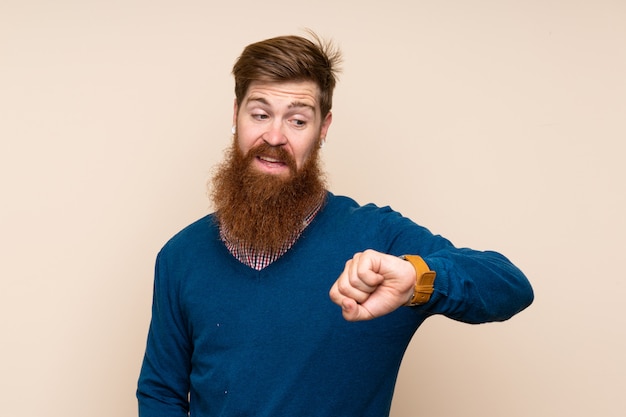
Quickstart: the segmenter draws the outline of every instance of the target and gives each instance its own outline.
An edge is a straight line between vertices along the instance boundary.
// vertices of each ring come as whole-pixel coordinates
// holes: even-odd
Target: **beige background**
[[[345,53],[344,71],[336,93],[335,119],[323,152],[333,192],[354,196],[358,201],[388,204],[460,246],[501,250],[528,274],[537,292],[534,306],[504,324],[469,326],[438,317],[427,322],[413,341],[402,369],[392,416],[482,416],[624,416],[626,379],[625,248],[625,177],[623,142],[626,138],[626,2],[619,0],[338,1],[292,2],[161,0],[89,1],[0,0],[0,271],[0,416],[135,416],[134,392],[148,326],[154,256],[163,243],[177,230],[209,211],[205,184],[230,139],[232,98],[231,64],[246,43],[281,34],[302,33],[305,26],[337,41]]]

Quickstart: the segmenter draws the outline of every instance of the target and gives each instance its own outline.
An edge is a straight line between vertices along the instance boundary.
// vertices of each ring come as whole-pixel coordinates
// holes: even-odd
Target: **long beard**
[[[245,155],[237,148],[236,137],[232,146],[226,153],[226,159],[218,167],[212,181],[213,188],[211,194],[217,218],[229,241],[236,244],[242,244],[256,251],[264,253],[276,253],[301,232],[305,218],[324,199],[326,186],[319,162],[319,149],[314,149],[302,168],[298,171],[294,160],[284,149],[264,144],[252,149]],[[289,164],[290,170],[288,178],[261,173],[252,168],[252,163],[257,155],[272,153]]]

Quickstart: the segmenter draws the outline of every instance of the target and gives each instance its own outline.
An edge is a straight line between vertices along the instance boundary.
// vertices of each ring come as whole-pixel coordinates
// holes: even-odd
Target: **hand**
[[[416,279],[416,273],[412,264],[398,257],[371,250],[367,250],[361,253],[356,253],[346,264],[344,270],[332,287],[329,294],[332,301],[341,307],[343,316],[347,321],[357,321],[368,320],[382,316],[389,313],[406,304],[412,295]]]

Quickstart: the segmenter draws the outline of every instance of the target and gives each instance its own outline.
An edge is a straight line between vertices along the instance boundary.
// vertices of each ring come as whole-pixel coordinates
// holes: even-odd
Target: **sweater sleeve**
[[[428,303],[423,306],[430,314],[442,314],[450,318],[467,323],[480,323],[507,320],[530,305],[534,297],[532,287],[524,274],[504,256],[494,251],[479,251],[466,248],[457,248],[449,247],[427,254],[423,258],[432,270],[437,272],[433,295]]]
[[[139,378],[137,393],[140,417],[184,417],[188,416],[189,405],[188,401],[191,346],[178,299],[179,289],[172,281],[162,251],[157,258],[155,273],[152,312],[152,317],[149,329],[146,350]]]
[[[389,213],[382,225],[385,229],[398,231],[391,244],[394,254],[413,254],[421,256],[431,269],[437,273],[434,285],[434,292],[428,303],[413,308],[420,309],[428,315],[440,314],[456,320],[468,323],[480,323],[507,320],[530,305],[535,297],[530,283],[522,271],[503,255],[494,251],[483,251],[467,248],[458,248],[447,239],[439,235],[434,235],[427,229],[396,213]]]

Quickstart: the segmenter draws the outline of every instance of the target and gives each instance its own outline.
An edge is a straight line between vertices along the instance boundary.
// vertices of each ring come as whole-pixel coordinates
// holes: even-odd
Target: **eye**
[[[254,113],[251,115],[253,119],[258,120],[265,120],[269,117],[267,114],[263,113]]]
[[[302,128],[300,127],[305,127],[307,123],[305,120],[297,119],[291,119],[291,123],[297,127]]]

